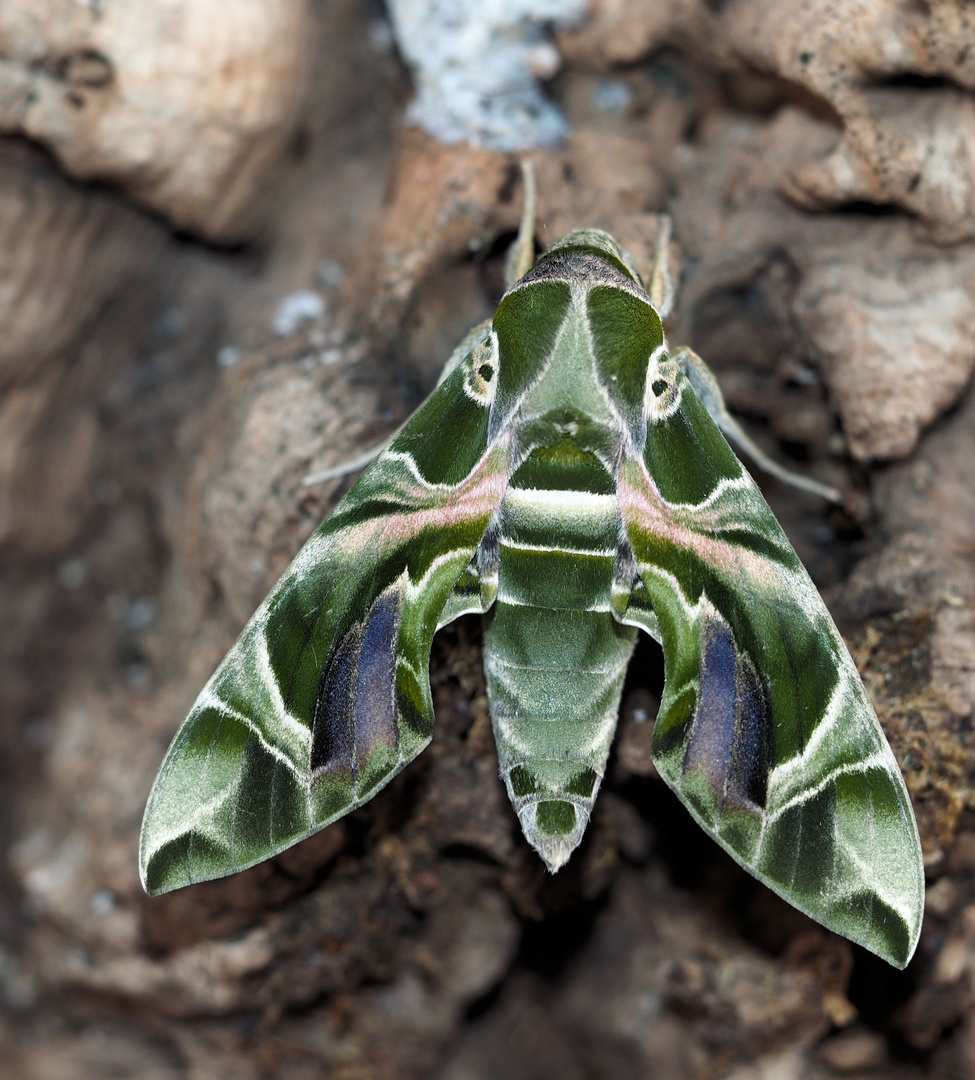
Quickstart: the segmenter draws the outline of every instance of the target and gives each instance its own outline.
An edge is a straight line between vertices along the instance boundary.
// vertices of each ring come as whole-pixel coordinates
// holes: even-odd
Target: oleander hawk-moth
[[[369,800],[432,740],[434,718],[429,679],[430,644],[437,630],[466,612],[484,615],[484,664],[501,774],[525,835],[552,872],[562,866],[583,835],[607,762],[627,667],[640,629],[662,645],[666,680],[651,743],[656,768],[701,826],[748,871],[803,912],[902,968],[915,950],[923,909],[923,874],[917,829],[905,784],[852,661],[818,593],[753,481],[726,442],[722,430],[773,471],[727,414],[714,379],[694,353],[667,347],[660,318],[671,305],[664,230],[646,290],[625,251],[604,231],[574,231],[533,261],[533,200],[529,194],[507,289],[492,320],[473,329],[456,349],[432,395],[379,454],[298,554],[206,685],[171,745],[149,798],[141,839],[141,880],[154,894],[242,870],[289,847]]]

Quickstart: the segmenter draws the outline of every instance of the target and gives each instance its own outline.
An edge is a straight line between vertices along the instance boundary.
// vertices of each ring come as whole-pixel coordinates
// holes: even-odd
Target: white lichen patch
[[[557,107],[544,97],[536,80],[553,76],[561,63],[558,51],[547,35],[547,26],[572,24],[585,16],[586,0],[434,0],[390,0],[388,5],[398,46],[415,74],[416,95],[407,112],[407,121],[421,127],[448,144],[467,141],[473,145],[509,152],[529,147],[558,145],[568,132],[567,122]]]

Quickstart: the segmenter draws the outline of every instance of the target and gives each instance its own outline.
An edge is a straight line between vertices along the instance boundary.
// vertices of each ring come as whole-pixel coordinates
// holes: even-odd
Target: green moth
[[[902,968],[915,950],[923,912],[922,850],[906,786],[848,652],[811,580],[722,430],[770,471],[828,496],[829,490],[792,477],[763,457],[728,415],[712,375],[692,352],[667,347],[661,323],[671,304],[664,229],[647,290],[624,250],[604,231],[574,231],[533,262],[534,197],[530,186],[506,292],[492,320],[473,329],[455,350],[435,391],[371,464],[295,558],[205,687],[169,749],[149,799],[141,837],[141,880],[154,894],[242,870],[298,842],[369,800],[429,743],[435,727],[428,668],[436,630],[465,613],[484,614],[484,662],[501,774],[525,835],[552,872],[562,866],[582,837],[602,779],[617,719],[623,681],[639,629],[662,645],[666,679],[651,748],[657,769],[701,826],[748,871],[803,912]]]

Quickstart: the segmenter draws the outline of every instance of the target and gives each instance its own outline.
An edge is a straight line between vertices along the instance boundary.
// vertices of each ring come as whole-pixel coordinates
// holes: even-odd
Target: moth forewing
[[[751,478],[737,462],[691,384],[678,379],[679,408],[649,426],[643,458],[627,458],[620,469],[618,491],[624,528],[652,607],[664,653],[666,682],[651,749],[659,771],[704,828],[749,871],[807,914],[901,967],[915,949],[923,912],[923,876],[919,838],[905,784],[847,650],[813,584]],[[639,609],[629,617],[643,626]]]
[[[369,799],[427,744],[434,721],[428,675],[430,644],[440,616],[469,565],[501,501],[509,469],[507,439],[487,443],[487,424],[493,390],[476,367],[472,349],[364,474],[306,544],[243,631],[200,696],[170,747],[149,797],[142,829],[141,872],[146,891],[154,893],[238,871],[289,847]]]
[[[760,493],[718,429],[736,432],[713,378],[693,354],[669,352],[658,315],[623,249],[607,234],[586,229],[558,242],[505,294],[491,323],[474,328],[453,354],[434,393],[384,449],[300,552],[207,685],[174,741],[150,796],[142,833],[142,881],[152,893],[242,869],[296,842],[368,800],[429,742],[434,727],[428,669],[433,632],[466,611],[485,613],[484,664],[502,776],[527,838],[554,872],[581,840],[603,777],[636,634],[642,628],[663,645],[665,683],[651,751],[661,774],[708,833],[759,879],[812,917],[903,967],[916,945],[924,906],[920,846],[906,788],[853,664],[820,598]],[[650,280],[657,300],[669,302],[667,268],[658,266]],[[515,267],[528,267],[532,230],[523,221]]]

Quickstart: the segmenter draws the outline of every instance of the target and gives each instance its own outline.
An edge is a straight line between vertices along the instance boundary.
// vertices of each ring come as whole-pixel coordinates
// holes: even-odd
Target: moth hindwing
[[[504,294],[493,320],[465,337],[433,394],[369,467],[296,557],[207,684],[165,757],[147,806],[141,841],[142,882],[153,894],[237,871],[285,849],[368,800],[426,745],[434,731],[428,664],[434,631],[465,611],[485,615],[484,660],[501,773],[527,838],[554,872],[564,863],[583,835],[606,765],[627,666],[640,628],[662,644],[666,679],[651,750],[659,772],[703,828],[748,871],[808,915],[901,967],[913,955],[924,907],[920,844],[906,788],[854,665],[816,590],[752,480],[719,431],[724,403],[705,405],[694,388],[707,377],[666,346],[660,318],[623,250],[605,233],[584,230],[556,243]]]

